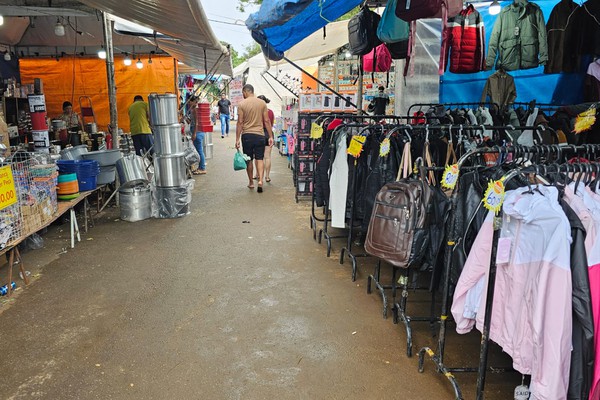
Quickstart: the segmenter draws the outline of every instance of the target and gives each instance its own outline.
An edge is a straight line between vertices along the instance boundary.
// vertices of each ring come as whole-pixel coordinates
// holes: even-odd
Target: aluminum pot
[[[120,212],[120,216],[122,220],[133,222],[139,221],[151,218],[152,210],[152,202],[150,186],[146,184],[127,188],[119,188]]]
[[[149,101],[150,121],[153,126],[166,125],[172,125],[178,123],[178,112],[177,95],[168,93],[166,94],[159,94],[153,93],[148,96]]]
[[[186,174],[185,153],[178,153],[180,154],[156,156],[154,158],[154,169],[156,185],[160,187],[175,187],[182,186],[186,181]]]
[[[116,163],[116,167],[122,189],[125,188],[141,184],[145,184],[149,181],[142,157],[136,155],[132,153],[122,157]]]
[[[86,153],[88,152],[87,145],[81,145],[77,146],[63,149],[60,153],[61,157],[61,159],[66,160],[81,160],[82,158],[82,154]]]
[[[158,125],[153,127],[154,137],[154,150],[156,155],[165,155],[178,154],[184,152],[183,137],[181,133],[181,124],[174,124],[172,125]]]
[[[114,166],[118,160],[122,158],[122,153],[118,148],[113,150],[102,150],[89,152],[82,154],[82,158],[88,160],[96,160],[101,167],[106,166]]]

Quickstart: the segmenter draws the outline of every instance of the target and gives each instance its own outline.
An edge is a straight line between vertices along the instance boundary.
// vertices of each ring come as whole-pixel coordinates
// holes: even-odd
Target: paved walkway
[[[19,291],[13,302],[0,304],[0,399],[451,399],[450,387],[428,364],[425,374],[417,373],[417,360],[404,356],[405,333],[390,321],[381,319],[379,296],[366,294],[364,271],[356,283],[351,283],[349,263],[341,267],[335,255],[327,260],[323,246],[313,241],[308,225],[308,203],[294,203],[291,175],[286,159],[275,153],[272,180],[261,195],[246,188],[246,173],[232,171],[234,137],[223,139],[214,131],[214,158],[208,161],[208,175],[196,177],[191,216],[175,220],[149,220],[131,224],[116,220],[117,214],[104,215],[75,249],[59,255],[66,245],[67,229],[53,228],[45,237],[46,249],[25,254],[26,267],[34,272],[33,284]],[[414,345],[433,344],[425,328]],[[473,346],[461,347],[461,351],[476,351],[477,337]],[[497,398],[508,398],[511,392],[505,389]]]

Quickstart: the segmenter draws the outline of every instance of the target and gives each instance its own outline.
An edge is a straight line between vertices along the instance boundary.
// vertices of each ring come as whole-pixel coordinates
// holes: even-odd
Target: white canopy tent
[[[285,61],[267,63],[267,62],[262,54],[258,54],[236,67],[233,72],[233,78],[242,78],[246,73],[245,82],[252,85],[254,87],[256,95],[263,95],[272,101],[268,106],[274,113],[276,117],[280,115],[284,97],[293,97],[293,95],[274,78],[264,72],[267,71],[280,80],[284,79],[301,79],[302,73]],[[319,57],[306,59],[297,61],[303,67],[316,66],[319,59]]]

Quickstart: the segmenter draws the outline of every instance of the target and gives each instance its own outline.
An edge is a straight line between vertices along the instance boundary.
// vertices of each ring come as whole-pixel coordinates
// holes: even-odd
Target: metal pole
[[[119,148],[118,116],[115,80],[114,58],[112,32],[112,24],[107,14],[103,12],[102,14],[103,18],[103,27],[104,41],[107,55],[106,60],[107,79],[110,111],[110,127],[112,132],[113,144],[113,148]]]
[[[339,79],[338,75],[339,65],[339,54],[337,49],[334,56],[334,75],[333,77],[334,87],[336,91],[339,91]]]
[[[362,64],[362,56],[359,56],[359,75],[357,85],[358,83],[357,92],[357,115],[362,115],[363,113],[363,90],[364,82]]]

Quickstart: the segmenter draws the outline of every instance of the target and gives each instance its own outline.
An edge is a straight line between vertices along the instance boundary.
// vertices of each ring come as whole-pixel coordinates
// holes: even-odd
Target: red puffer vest
[[[471,5],[454,17],[448,19],[448,23],[443,35],[441,58],[441,69],[445,71],[448,58],[450,58],[450,72],[455,73],[473,73],[485,70],[485,34],[483,20],[478,11]]]

